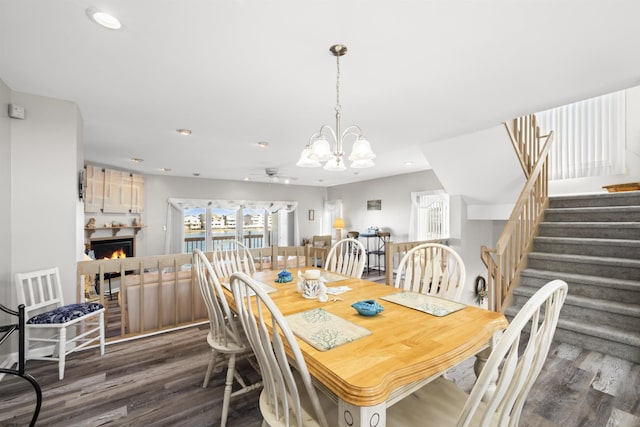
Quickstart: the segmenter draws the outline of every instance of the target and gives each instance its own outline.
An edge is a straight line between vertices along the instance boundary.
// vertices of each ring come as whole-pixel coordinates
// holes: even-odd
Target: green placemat
[[[314,309],[286,316],[288,322],[291,329],[295,335],[320,351],[325,351],[350,342],[362,337],[370,335],[371,331],[350,322],[321,308]]]
[[[408,291],[404,291],[398,293],[382,297],[380,299],[388,301],[436,316],[440,317],[445,316],[466,307],[466,305],[441,298]]]
[[[321,270],[321,277],[325,278],[326,282],[329,283],[340,281],[348,279],[349,278],[335,273],[333,273],[325,270]]]

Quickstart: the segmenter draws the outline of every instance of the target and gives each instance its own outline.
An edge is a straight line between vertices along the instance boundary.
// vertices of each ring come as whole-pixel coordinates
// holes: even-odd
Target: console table
[[[383,232],[379,231],[375,233],[360,233],[359,236],[366,239],[366,253],[367,257],[366,262],[366,269],[368,274],[372,269],[381,272],[385,272],[386,267],[384,263],[386,251],[386,244],[390,242],[391,235],[390,232]],[[376,264],[372,266],[370,262],[370,256],[376,256]]]

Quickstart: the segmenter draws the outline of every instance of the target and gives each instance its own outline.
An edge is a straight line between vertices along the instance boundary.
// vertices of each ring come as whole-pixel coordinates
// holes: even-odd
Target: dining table
[[[503,314],[464,304],[449,313],[437,315],[386,300],[400,297],[403,290],[362,279],[321,271],[330,294],[325,302],[315,299],[305,298],[299,293],[296,285],[298,273],[314,267],[289,269],[294,280],[287,283],[277,283],[279,271],[271,270],[256,272],[253,278],[271,288],[269,295],[284,316],[294,318],[296,314],[321,309],[339,321],[365,333],[334,347],[320,349],[292,327],[315,386],[338,404],[338,425],[346,427],[385,426],[387,408],[472,356],[477,355],[476,372],[480,370],[493,345],[508,324]],[[372,300],[383,306],[383,311],[373,316],[360,315],[351,305],[362,300]],[[227,289],[226,294],[231,306],[235,306],[232,295]],[[443,301],[444,307],[453,302]]]

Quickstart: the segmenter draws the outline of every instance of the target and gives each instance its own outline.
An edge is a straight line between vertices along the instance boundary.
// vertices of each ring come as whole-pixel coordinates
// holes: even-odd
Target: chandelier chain
[[[336,56],[337,71],[336,86],[336,108],[335,106],[336,113],[339,113],[341,109],[340,100],[340,56]]]

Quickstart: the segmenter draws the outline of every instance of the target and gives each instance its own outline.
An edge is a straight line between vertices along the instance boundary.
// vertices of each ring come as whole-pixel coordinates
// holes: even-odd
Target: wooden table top
[[[278,271],[265,271],[256,273],[254,278],[279,290],[269,294],[285,316],[319,307],[371,331],[370,335],[326,351],[319,351],[299,338],[298,341],[311,375],[341,399],[357,406],[370,406],[385,402],[394,389],[443,372],[472,356],[486,346],[495,332],[507,327],[508,323],[502,314],[471,306],[443,317],[438,317],[380,299],[379,297],[399,292],[396,288],[360,279],[349,278],[328,284],[328,286],[349,286],[352,290],[337,296],[343,300],[334,302],[331,294],[327,302],[322,303],[317,300],[304,299],[296,290],[297,269],[290,269],[294,282],[283,284],[274,282]],[[384,311],[373,317],[360,316],[351,306],[353,302],[373,298],[384,307]]]

